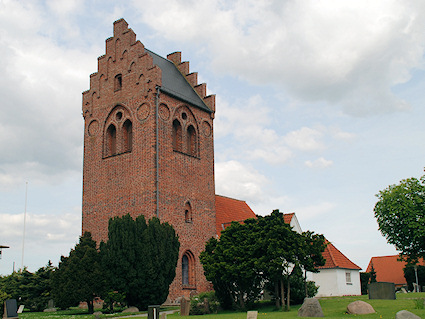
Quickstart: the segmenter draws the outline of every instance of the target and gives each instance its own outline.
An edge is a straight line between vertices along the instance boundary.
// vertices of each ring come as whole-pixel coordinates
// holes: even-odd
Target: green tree
[[[325,248],[325,240],[323,236],[312,232],[296,233],[284,220],[284,214],[275,209],[271,214],[264,217],[258,217],[258,227],[261,249],[260,256],[260,267],[267,280],[275,283],[275,296],[278,296],[278,287],[280,287],[281,306],[287,310],[290,308],[291,292],[291,276],[295,275],[301,267],[306,271],[317,272],[317,267],[324,265],[325,261],[321,254]],[[286,305],[285,302],[285,286],[284,282],[286,282]],[[279,307],[278,300],[276,297],[276,307]],[[306,283],[304,289],[306,292]]]
[[[13,273],[7,276],[0,277],[0,291],[9,296],[8,298],[16,299],[20,305],[25,305],[26,308],[32,311],[42,311],[47,305],[49,299],[51,299],[51,292],[50,277],[55,267],[54,268],[49,260],[47,265],[39,269],[34,273],[29,272],[26,268]]]
[[[381,191],[376,195],[379,199],[374,208],[374,213],[378,223],[380,231],[389,243],[394,245],[410,263],[415,263],[420,257],[425,258],[425,184],[424,186],[425,174],[421,179],[411,178],[403,180],[397,185],[391,185]]]
[[[299,234],[292,230],[290,226],[284,222],[283,214],[276,210],[268,216],[245,220],[243,224],[234,222],[221,233],[220,240],[213,238],[208,241],[205,251],[201,253],[200,259],[205,271],[206,278],[212,282],[218,298],[224,308],[235,306],[243,308],[248,307],[257,299],[265,281],[273,284],[276,301],[276,305],[289,308],[291,299],[290,292],[291,278],[294,269],[302,267],[310,271],[315,271],[315,267],[324,264],[324,260],[321,254],[324,249],[324,237],[310,232]],[[306,288],[304,283],[304,294]]]
[[[235,308],[250,308],[259,297],[263,282],[258,263],[259,257],[259,242],[257,220],[253,219],[248,219],[242,224],[234,222],[222,232],[219,241],[213,237],[207,242],[205,250],[201,253],[200,258],[207,280],[212,281],[218,299],[222,307],[226,309]]]
[[[52,274],[52,281],[53,295],[57,306],[61,308],[66,308],[78,305],[81,300],[87,302],[89,313],[93,313],[93,299],[97,296],[102,296],[104,292],[105,281],[101,265],[100,255],[96,247],[96,243],[92,238],[90,233],[86,232],[80,239],[78,244],[70,252],[69,257],[62,256],[58,269]]]
[[[371,276],[371,274],[367,272],[360,272],[361,291],[362,296],[363,295],[367,295],[368,293],[368,286]]]
[[[369,275],[370,273],[370,283],[372,283],[377,282],[376,276],[377,278],[376,272],[372,263],[371,269]]]
[[[110,219],[108,230],[108,241],[101,244],[100,248],[105,271],[109,280],[108,287],[110,291],[117,291],[125,296],[126,302],[130,305],[143,309],[152,304],[162,304],[167,298],[169,291],[169,287],[175,276],[180,244],[177,236],[172,226],[167,223],[160,223],[159,218],[152,218],[147,224],[143,215],[138,216],[135,220],[128,214],[123,216]]]
[[[404,273],[404,276],[408,285],[408,287],[409,291],[413,291],[413,283],[416,283],[415,265],[405,265],[407,266],[403,269]],[[418,283],[421,287],[425,286],[425,266],[419,266],[421,265],[417,266],[417,271]]]

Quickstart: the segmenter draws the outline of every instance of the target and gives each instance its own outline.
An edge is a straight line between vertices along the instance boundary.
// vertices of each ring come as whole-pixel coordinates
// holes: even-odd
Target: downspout
[[[156,173],[155,177],[156,199],[156,216],[159,220],[159,130],[158,109],[160,90],[160,86],[155,87],[157,90],[155,98],[155,124],[156,122],[155,129],[155,167]]]

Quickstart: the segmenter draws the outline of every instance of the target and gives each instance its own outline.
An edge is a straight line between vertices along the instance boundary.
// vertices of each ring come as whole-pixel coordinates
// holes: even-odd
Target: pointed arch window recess
[[[195,267],[194,257],[191,251],[186,251],[181,260],[182,274],[182,283],[183,289],[196,289],[195,278]]]

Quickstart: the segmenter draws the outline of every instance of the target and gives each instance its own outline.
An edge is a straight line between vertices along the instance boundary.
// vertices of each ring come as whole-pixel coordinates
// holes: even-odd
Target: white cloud
[[[319,130],[306,127],[302,127],[301,129],[294,131],[288,133],[285,137],[285,141],[290,147],[304,151],[308,151],[321,149],[325,148],[321,140],[323,133]]]
[[[240,77],[254,83],[275,84],[290,92],[296,98],[309,101],[324,101],[342,106],[347,113],[359,115],[406,109],[408,104],[391,92],[391,86],[410,80],[410,69],[423,66],[423,53],[425,45],[425,16],[420,13],[425,11],[425,4],[421,1],[402,2],[398,1],[377,1],[357,0],[338,2],[329,0],[319,1],[312,0],[304,1],[235,1],[230,3],[221,1],[195,1],[188,5],[186,1],[170,2],[164,0],[156,1],[133,2],[140,11],[142,20],[168,39],[181,42],[197,42],[197,48],[204,47],[201,53],[210,52],[214,69]]]
[[[333,165],[333,161],[331,160],[326,160],[325,158],[321,157],[313,161],[307,160],[306,162],[305,160],[305,165],[310,168],[325,168],[329,167]]]
[[[235,161],[229,161],[227,162],[219,162],[215,164],[215,173],[216,193],[218,194],[227,196],[246,201],[258,202],[264,199],[264,186],[268,183],[267,178],[251,167],[245,166],[239,162]]]

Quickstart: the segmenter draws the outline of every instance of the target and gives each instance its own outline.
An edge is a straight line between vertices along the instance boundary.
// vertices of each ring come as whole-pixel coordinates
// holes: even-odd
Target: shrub
[[[195,296],[191,297],[190,302],[190,315],[201,315],[206,314],[217,313],[218,307],[219,307],[219,303],[216,296],[214,291],[210,291],[212,292],[205,292]]]

